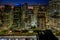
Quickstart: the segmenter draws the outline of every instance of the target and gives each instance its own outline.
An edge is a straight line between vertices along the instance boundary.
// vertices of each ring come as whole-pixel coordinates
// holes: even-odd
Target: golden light
[[[10,29],[9,33],[13,32],[11,31]]]

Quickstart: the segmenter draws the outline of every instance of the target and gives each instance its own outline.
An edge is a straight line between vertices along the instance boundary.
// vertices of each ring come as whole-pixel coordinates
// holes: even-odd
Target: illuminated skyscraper
[[[21,7],[19,6],[15,6],[13,12],[13,26],[17,28],[21,27],[21,21],[22,23],[21,18],[22,14],[21,11]]]
[[[49,9],[50,17],[51,21],[50,19],[51,23],[51,25],[52,23],[54,27],[59,27],[60,23],[59,24],[60,20],[60,10],[59,12],[60,8],[60,0],[51,0],[49,3]],[[51,16],[52,16],[52,17],[51,18]]]

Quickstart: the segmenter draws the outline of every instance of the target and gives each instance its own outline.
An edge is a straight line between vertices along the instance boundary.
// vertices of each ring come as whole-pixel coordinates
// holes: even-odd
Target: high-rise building
[[[8,29],[9,28],[11,24],[12,17],[11,14],[12,16],[11,6],[9,5],[5,5],[1,7],[3,8],[0,10],[2,16],[1,17],[2,25],[2,29],[4,26],[4,29]]]
[[[59,27],[60,25],[59,21],[60,23],[60,10],[59,12],[60,8],[60,0],[51,0],[49,3],[49,7],[50,19],[51,25],[53,25],[55,27]],[[51,16],[52,16],[52,17],[51,18]]]
[[[21,8],[20,6],[15,6],[13,12],[13,26],[16,28],[20,28],[22,26],[21,22],[23,21],[21,21],[22,17]]]
[[[43,5],[44,6],[39,6],[37,18],[38,24],[41,29],[46,27],[46,21],[47,11],[47,7]]]

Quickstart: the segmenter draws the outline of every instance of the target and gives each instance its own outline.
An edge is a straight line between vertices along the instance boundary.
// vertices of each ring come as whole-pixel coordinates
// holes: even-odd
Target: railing
[[[37,40],[36,36],[0,36],[0,40]]]

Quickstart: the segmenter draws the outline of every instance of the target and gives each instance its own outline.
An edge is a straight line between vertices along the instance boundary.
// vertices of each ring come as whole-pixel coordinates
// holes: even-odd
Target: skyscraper
[[[22,14],[21,11],[21,7],[19,6],[15,6],[13,12],[13,26],[17,28],[21,27],[21,18]]]

